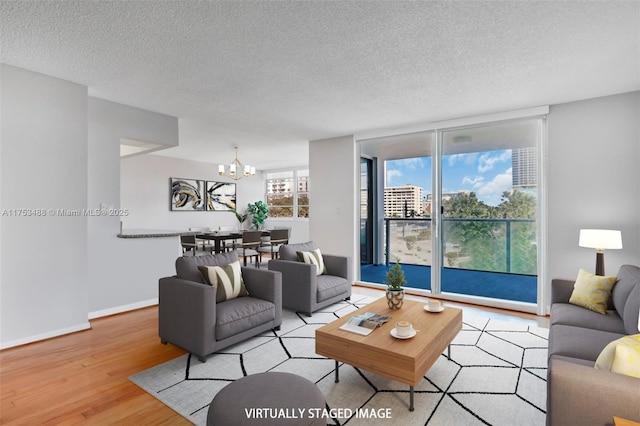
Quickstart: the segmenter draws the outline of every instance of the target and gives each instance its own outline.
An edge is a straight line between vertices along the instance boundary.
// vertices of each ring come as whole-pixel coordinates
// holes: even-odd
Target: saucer
[[[425,305],[424,308],[425,311],[435,313],[441,312],[446,308],[442,305],[441,304],[439,309],[437,309],[433,310],[429,309],[428,305]]]
[[[407,336],[400,336],[396,333],[396,329],[394,328],[393,328],[390,333],[393,337],[400,339],[408,339],[414,337],[417,333],[418,332],[414,329],[412,329],[411,333]]]

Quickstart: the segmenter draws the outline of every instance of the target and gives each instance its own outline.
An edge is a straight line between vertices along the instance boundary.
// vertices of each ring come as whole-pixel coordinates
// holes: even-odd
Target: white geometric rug
[[[196,425],[206,425],[207,407],[217,392],[231,382],[247,375],[268,371],[282,371],[300,375],[316,383],[325,396],[328,408],[351,417],[333,417],[329,424],[337,426],[379,425],[544,425],[546,409],[546,378],[548,329],[480,317],[463,317],[463,328],[451,345],[451,361],[443,354],[415,388],[415,412],[408,411],[409,386],[344,364],[340,365],[340,383],[334,383],[334,361],[315,354],[315,329],[375,300],[371,297],[355,295],[351,301],[338,303],[313,314],[312,318],[284,309],[281,330],[267,332],[208,357],[204,364],[188,354],[130,377],[132,381]],[[390,418],[376,420],[360,418],[356,415],[361,407],[369,411],[389,408]]]

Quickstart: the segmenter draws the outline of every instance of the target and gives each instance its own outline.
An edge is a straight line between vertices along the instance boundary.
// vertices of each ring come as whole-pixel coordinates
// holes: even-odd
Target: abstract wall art
[[[234,211],[236,207],[236,184],[234,183],[207,181],[206,184],[206,200],[207,210],[212,211]]]
[[[178,178],[170,178],[171,187],[170,200],[170,209],[173,211],[205,211],[205,181],[203,180],[186,179]]]

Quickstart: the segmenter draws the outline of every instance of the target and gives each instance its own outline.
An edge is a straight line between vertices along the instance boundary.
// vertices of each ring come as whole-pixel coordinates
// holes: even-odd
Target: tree
[[[504,218],[534,219],[536,214],[536,201],[533,196],[524,192],[517,190],[503,192],[501,202],[497,208],[497,216]]]
[[[459,262],[460,266],[471,269],[494,271],[506,271],[506,238],[510,239],[510,272],[526,274],[536,274],[537,268],[536,225],[530,222],[512,222],[507,225],[499,222],[485,219],[534,219],[536,215],[536,200],[534,196],[517,190],[503,192],[501,203],[496,207],[489,206],[477,199],[475,193],[463,193],[443,202],[446,218],[471,219],[467,221],[445,221],[445,233],[447,240],[461,245],[461,255],[469,259]],[[506,226],[510,226],[509,235],[507,235]]]
[[[444,218],[465,219],[487,219],[493,217],[492,208],[478,199],[475,193],[471,192],[469,193],[461,193],[443,202],[444,214]],[[491,238],[495,229],[495,223],[488,221],[468,220],[470,221],[450,221],[449,232],[448,238],[462,245],[474,240],[481,239]]]
[[[463,192],[443,201],[444,212],[444,216],[448,218],[488,218],[492,216],[492,208],[479,200],[474,192],[465,193]]]
[[[537,249],[536,245],[537,235],[535,222],[512,222],[510,226],[511,254],[511,265],[510,272],[535,275],[537,272]],[[536,200],[534,196],[518,190],[513,190],[502,194],[502,200],[497,209],[499,216],[504,218],[517,219],[534,219],[536,216]]]

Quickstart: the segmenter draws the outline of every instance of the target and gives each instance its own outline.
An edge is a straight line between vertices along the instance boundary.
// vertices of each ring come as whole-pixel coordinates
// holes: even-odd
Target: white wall
[[[170,177],[188,178],[214,181],[235,182],[228,178],[217,175],[217,164],[182,159],[153,154],[147,154],[121,159],[121,197],[122,207],[130,211],[129,216],[123,218],[124,229],[152,229],[187,230],[191,227],[204,227],[217,228],[221,226],[240,226],[233,212],[212,212],[170,211]],[[236,181],[237,201],[238,210],[244,212],[249,203],[265,199],[265,181],[261,172],[257,172],[256,176]],[[291,242],[302,242],[308,240],[308,220],[275,219],[269,218],[265,223],[266,227],[291,227]],[[250,219],[246,220],[244,228],[250,227]]]
[[[640,92],[624,94],[551,106],[548,118],[548,160],[547,167],[548,203],[547,222],[548,230],[547,277],[575,278],[580,267],[593,271],[595,266],[595,250],[578,247],[578,236],[580,228],[620,229],[623,235],[624,250],[609,250],[605,253],[606,273],[614,275],[622,264],[640,264],[640,100]],[[356,257],[358,237],[356,199],[355,156],[353,138],[349,136],[327,140],[311,141],[310,146],[310,174],[312,183],[310,236],[324,249]]]
[[[44,209],[47,216],[16,216],[3,214],[0,219],[2,230],[0,241],[2,248],[0,284],[1,299],[0,314],[0,347],[6,347],[89,327],[87,319],[88,296],[86,288],[88,280],[87,256],[87,217],[62,217],[52,213],[49,209],[82,209],[87,207],[87,87],[6,65],[0,63],[1,117],[1,166],[0,209]]]
[[[352,135],[330,139],[311,141],[309,147],[310,201],[310,239],[315,241],[324,253],[348,256],[352,258],[354,273],[359,264],[359,260],[356,256],[359,239],[359,231],[356,204],[360,202],[357,196],[357,180],[360,171],[356,167],[360,160],[356,157],[356,146]]]
[[[89,317],[101,316],[155,303],[157,299],[157,279],[175,273],[174,262],[180,254],[177,238],[127,239],[116,238],[120,228],[120,218],[116,216],[93,217],[88,222],[89,236],[88,244],[89,252]],[[88,160],[89,206],[96,209],[102,204],[109,204],[117,208],[125,207],[120,204],[120,160],[119,153],[120,139],[124,138],[150,142],[168,147],[178,145],[178,122],[177,118],[151,112],[95,98],[89,98],[89,156]]]
[[[136,139],[171,146],[177,144],[177,119],[88,97],[86,87],[2,64],[0,68],[0,209],[73,209],[96,208],[104,203],[131,209],[131,216],[124,218],[125,226],[151,228],[205,226],[198,215],[211,222],[236,220],[231,216],[217,218],[218,213],[170,213],[168,178],[174,176],[216,180],[215,168],[208,164],[147,154],[122,160],[123,194],[120,198],[121,163],[118,154],[120,138]],[[86,318],[115,312],[150,303],[157,297],[157,278],[174,273],[174,261],[179,252],[177,239],[118,239],[119,221],[118,217],[0,216],[0,347],[7,347],[89,327]],[[592,250],[577,247],[578,232],[583,226],[621,229],[625,249],[606,252],[607,272],[613,274],[624,263],[640,264],[640,129],[640,92],[633,93],[552,106],[548,121],[548,180],[549,277],[574,277],[580,266],[591,270],[596,259]],[[352,256],[355,271],[359,228],[357,222],[357,154],[352,136],[310,142],[311,219],[296,221],[268,220],[268,226],[293,225],[293,243],[314,239],[325,252]],[[238,198],[242,204],[264,197],[263,179],[239,181]],[[162,208],[148,210],[150,205]]]
[[[307,219],[284,219],[278,218],[274,219],[268,218],[265,223],[267,228],[290,228],[290,238],[289,242],[292,244],[306,242],[310,240],[309,225],[310,221]]]
[[[231,179],[219,176],[217,172],[217,164],[194,161],[151,154],[122,158],[121,202],[123,207],[129,209],[130,215],[123,220],[124,228],[187,230],[191,227],[202,227],[235,226],[239,224],[233,212],[216,212],[170,211],[170,177],[228,182],[234,183]],[[248,203],[264,199],[264,181],[259,171],[256,176],[242,179],[236,182],[236,193],[238,209],[244,211]],[[245,227],[251,223],[246,221]]]
[[[605,255],[606,275],[615,275],[620,265],[627,263],[640,265],[640,92],[629,93],[552,106],[548,118],[548,277],[576,278],[579,267],[593,272],[595,268],[595,250],[578,247],[578,235],[581,228],[621,229],[624,249],[620,250],[606,250]]]

